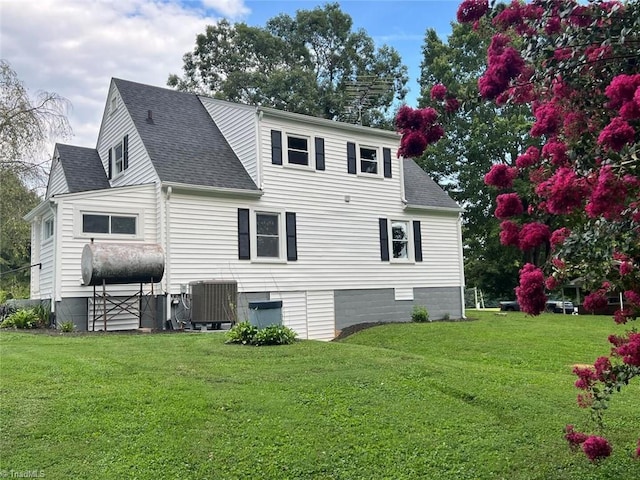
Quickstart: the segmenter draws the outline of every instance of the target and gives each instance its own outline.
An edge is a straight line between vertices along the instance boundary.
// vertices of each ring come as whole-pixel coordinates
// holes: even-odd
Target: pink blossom
[[[595,383],[598,380],[595,371],[590,367],[574,367],[573,372],[578,378],[575,383],[576,388],[583,390],[589,390]]]
[[[519,237],[519,246],[521,250],[526,251],[541,245],[550,239],[550,230],[547,225],[537,222],[531,222],[533,223],[528,223],[522,226]]]
[[[554,139],[549,141],[544,145],[542,149],[542,153],[543,157],[549,158],[554,165],[562,166],[568,162],[569,158],[567,152],[567,148],[566,144],[558,140]]]
[[[590,63],[596,62],[610,57],[612,53],[612,49],[610,45],[603,46],[601,45],[592,45],[587,47],[585,51],[585,55]]]
[[[609,85],[605,88],[605,94],[610,100],[608,104],[609,107],[615,109],[619,109],[624,103],[633,99],[636,91],[640,86],[640,74],[630,75],[622,74],[613,78]]]
[[[511,27],[517,27],[523,23],[523,11],[521,5],[517,0],[513,0],[511,4],[502,10],[493,20],[493,25],[500,27],[504,30],[506,30]]]
[[[582,5],[576,5],[573,10],[569,17],[569,22],[577,26],[582,27],[586,27],[590,25],[594,18],[589,14],[589,7]]]
[[[619,267],[619,272],[621,276],[625,276],[628,275],[633,272],[634,268],[634,266],[632,262],[625,262],[621,262],[621,263]]]
[[[553,276],[549,276],[545,281],[545,286],[547,290],[552,291],[558,288],[559,284],[558,280],[554,277]]]
[[[530,131],[531,135],[537,137],[544,135],[552,135],[556,134],[562,124],[562,117],[560,111],[554,103],[546,103],[537,106],[534,110],[534,113],[536,120]]]
[[[540,151],[535,146],[529,146],[523,154],[519,155],[516,159],[516,166],[521,169],[529,167],[534,165],[539,162],[540,155]]]
[[[527,262],[520,271],[520,278],[519,285],[515,290],[518,302],[522,311],[532,315],[537,315],[545,309],[547,298],[544,293],[544,275],[542,270]]]
[[[442,84],[436,84],[431,88],[430,95],[432,100],[444,100],[446,96],[447,92],[447,87]]]
[[[595,187],[592,191],[586,209],[587,214],[593,219],[601,215],[608,220],[613,220],[618,219],[625,207],[625,202],[627,194],[625,183],[618,178],[610,165],[605,165],[600,169]]]
[[[425,130],[425,136],[429,144],[435,143],[443,137],[445,133],[444,128],[440,125],[432,125]]]
[[[501,230],[500,235],[500,242],[502,245],[519,247],[519,234],[520,230],[517,224],[516,224],[508,220],[507,221],[503,221],[500,225]]]
[[[488,0],[464,0],[460,5],[457,11],[457,19],[459,23],[472,23],[482,18],[489,8]]]
[[[635,454],[636,458],[640,458],[640,439],[639,437],[637,445],[637,450],[636,448]]]
[[[565,434],[565,438],[568,442],[571,449],[575,451],[588,437],[586,434],[580,432],[576,432],[573,425],[566,425],[565,430],[564,428]]]
[[[632,317],[632,314],[631,309],[627,308],[623,308],[625,309],[619,309],[615,311],[613,317],[616,324],[626,324],[628,320],[628,319]],[[611,337],[609,340],[611,341]]]
[[[423,133],[418,131],[410,131],[402,136],[400,147],[398,151],[398,156],[401,156],[409,158],[414,157],[419,157],[423,153],[427,146],[427,139]]]
[[[624,363],[628,365],[640,367],[640,333],[629,332],[629,334],[627,342],[617,347],[615,350],[616,355],[622,357]]]
[[[620,151],[625,145],[634,141],[635,135],[635,130],[626,121],[619,117],[616,117],[603,129],[598,137],[597,143],[601,145],[606,149],[610,149],[616,151]]]
[[[521,200],[517,193],[507,193],[505,194],[498,195],[496,199],[497,205],[495,212],[495,216],[500,219],[505,219],[522,214],[524,211],[523,205]]]
[[[559,32],[561,28],[561,22],[559,18],[557,17],[553,17],[549,18],[546,25],[545,26],[545,33],[549,35],[554,34]]]
[[[624,292],[624,297],[627,301],[627,302],[636,307],[640,308],[640,293],[637,292],[632,290],[628,290]]]
[[[593,463],[610,456],[612,452],[612,448],[608,441],[605,438],[597,436],[589,436],[582,444],[582,449],[587,457]]]
[[[487,52],[488,67],[486,72],[479,78],[478,83],[479,91],[482,97],[486,99],[494,99],[507,89],[511,80],[519,76],[523,71],[525,67],[524,62],[518,51],[512,47],[508,46],[510,39],[505,35],[497,34],[492,37],[492,40]]]
[[[499,163],[493,165],[489,172],[484,177],[484,181],[486,185],[493,186],[499,188],[511,188],[513,184],[513,181],[517,175],[517,169],[504,164]]]
[[[612,376],[612,365],[609,358],[604,356],[600,356],[602,357],[598,357],[594,363],[595,373],[597,377],[600,382],[605,382],[614,379],[615,376]]]
[[[578,138],[586,132],[588,127],[588,124],[584,115],[582,112],[568,112],[564,117],[563,126],[563,130],[565,135],[570,138]]]
[[[566,239],[571,233],[570,229],[566,227],[561,228],[553,231],[550,238],[550,242],[552,249],[562,245]]]
[[[568,214],[581,207],[588,193],[584,180],[577,177],[573,169],[569,167],[561,167],[547,180],[539,184],[536,188],[536,194],[546,199],[547,212],[554,214]]]
[[[596,291],[598,292],[591,293],[585,296],[583,303],[583,307],[586,311],[593,312],[606,308],[608,302],[606,296],[600,291]]]
[[[459,110],[460,106],[460,105],[459,101],[455,98],[449,98],[446,100],[445,107],[445,111],[451,113],[453,113]]]

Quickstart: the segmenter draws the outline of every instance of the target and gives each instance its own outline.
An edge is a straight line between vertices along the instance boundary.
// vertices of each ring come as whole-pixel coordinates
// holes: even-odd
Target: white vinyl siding
[[[125,172],[118,174],[114,167],[112,171],[112,177],[110,181],[112,186],[138,185],[157,182],[159,179],[127,109],[120,102],[118,108],[112,112],[110,108],[112,95],[118,95],[116,88],[112,81],[107,105],[98,138],[97,147],[105,172],[109,172],[109,150],[122,143],[124,136],[128,134],[128,167]]]
[[[256,141],[257,129],[257,115],[256,108],[231,103],[201,96],[199,98],[206,109],[217,125],[223,135],[240,160],[245,169],[257,185],[260,185],[257,162],[258,154],[258,145]]]
[[[307,338],[317,340],[323,340],[327,341],[333,339],[335,336],[334,292],[329,290],[327,291],[307,291],[307,310],[306,314],[307,322]]]
[[[325,138],[326,170],[322,172],[303,169],[287,169],[271,164],[270,154],[271,130],[293,131],[294,125],[268,121],[266,114],[261,127],[262,168],[264,173],[264,195],[258,200],[211,197],[174,192],[169,201],[171,293],[179,293],[179,286],[196,280],[225,279],[237,280],[240,292],[332,291],[336,289],[371,288],[460,286],[462,281],[459,260],[457,213],[437,214],[417,210],[406,212],[401,201],[399,162],[395,157],[392,162],[393,178],[348,175],[347,170],[346,143],[350,141],[390,148],[393,153],[399,148],[393,139],[374,135],[355,137],[351,132],[314,126],[317,135]],[[238,259],[238,208],[246,208],[252,211],[280,212],[289,211],[296,213],[297,246],[298,262],[264,263]],[[380,261],[379,217],[410,222],[420,219],[424,263],[386,263]]]
[[[58,264],[60,268],[56,282],[61,297],[86,297],[94,295],[92,287],[82,286],[81,257],[84,246],[90,242],[91,235],[95,236],[97,242],[114,241],[121,243],[157,243],[157,214],[156,189],[155,185],[141,185],[65,195],[59,197],[58,214],[60,221],[58,225],[58,250],[60,257]],[[113,235],[81,234],[82,226],[82,212],[86,211],[94,213],[133,215],[137,215],[138,235],[134,238],[125,235],[117,236]],[[136,293],[140,287],[139,283],[131,285],[108,285],[108,293],[112,295]]]
[[[64,173],[62,166],[60,161],[55,158],[52,163],[51,172],[49,178],[49,182],[46,195],[46,198],[50,198],[52,196],[63,193],[68,193],[69,189]],[[57,152],[55,155],[57,156]]]

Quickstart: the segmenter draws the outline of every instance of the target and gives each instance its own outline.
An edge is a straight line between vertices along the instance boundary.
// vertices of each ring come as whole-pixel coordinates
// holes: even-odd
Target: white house
[[[252,107],[117,79],[112,79],[95,149],[56,144],[45,200],[25,217],[32,225],[32,263],[31,298],[49,299],[58,323],[72,320],[78,329],[98,329],[92,323],[95,287],[82,284],[81,255],[87,243],[158,244],[165,254],[164,277],[154,286],[154,317],[131,318],[131,314],[114,315],[106,329],[149,327],[161,328],[185,313],[191,283],[206,280],[237,281],[237,311],[240,321],[247,317],[247,303],[260,300],[282,300],[282,322],[297,331],[301,338],[331,339],[343,328],[360,322],[409,321],[414,304],[426,306],[432,319],[464,317],[464,280],[459,207],[412,159],[398,158],[399,137],[396,133],[259,107]],[[120,298],[135,294],[142,285],[108,285],[109,295]]]

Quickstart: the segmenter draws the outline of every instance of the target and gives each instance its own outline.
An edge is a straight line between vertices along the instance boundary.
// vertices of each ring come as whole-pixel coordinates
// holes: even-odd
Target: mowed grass
[[[46,335],[12,332],[0,332],[1,363],[0,436],[0,472],[40,471],[49,479],[556,479],[640,479],[640,462],[630,456],[640,433],[640,386],[637,381],[612,399],[604,434],[614,442],[614,456],[598,465],[591,465],[582,454],[571,454],[562,435],[564,424],[575,423],[578,428],[596,433],[588,412],[576,407],[571,365],[590,362],[609,351],[606,335],[625,331],[608,317],[545,315],[534,318],[519,314],[469,313],[476,321],[386,325],[364,330],[339,342],[300,341],[291,346],[253,347],[226,345],[222,334],[128,334]]]

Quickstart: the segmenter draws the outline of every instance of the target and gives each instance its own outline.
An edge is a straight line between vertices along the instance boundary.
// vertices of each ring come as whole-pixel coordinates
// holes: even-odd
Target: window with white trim
[[[117,110],[118,106],[118,98],[117,94],[114,93],[114,94],[111,99],[110,112],[110,113],[114,113]]]
[[[124,155],[123,142],[119,142],[113,149],[113,167],[114,175],[118,175],[124,171]]]
[[[46,219],[43,223],[42,236],[43,240],[47,240],[54,236],[54,219],[52,218],[48,218],[50,219]]]
[[[310,148],[308,137],[287,134],[287,160],[288,164],[309,166]]]
[[[255,216],[256,228],[256,256],[259,258],[268,258],[279,259],[281,255],[281,250],[280,246],[281,240],[281,222],[279,213],[261,212],[256,212]]]
[[[87,234],[129,235],[137,235],[137,216],[133,215],[120,215],[104,214],[82,213],[82,233]]]
[[[379,153],[377,147],[363,146],[359,146],[359,155],[358,164],[359,172],[369,174],[378,175],[380,170],[379,165]]]
[[[410,259],[410,251],[409,247],[410,243],[410,226],[408,221],[397,221],[393,220],[390,222],[391,226],[391,233],[390,237],[392,257],[394,259],[403,259],[407,260]]]

